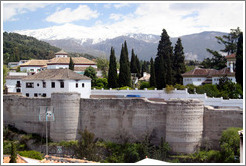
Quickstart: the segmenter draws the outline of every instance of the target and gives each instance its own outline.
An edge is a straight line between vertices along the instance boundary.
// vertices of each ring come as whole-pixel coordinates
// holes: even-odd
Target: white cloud
[[[109,18],[114,20],[117,21],[124,17],[125,16],[121,14],[117,14],[113,13],[109,15],[111,16]]]
[[[73,10],[70,8],[66,8],[63,10],[59,10],[54,13],[46,18],[46,21],[50,22],[59,23],[59,24],[63,23],[67,23],[80,20],[88,20],[92,18],[96,18],[100,15],[99,14],[95,9],[94,11],[90,9],[87,5],[79,5],[78,8],[77,8]]]
[[[122,3],[120,4],[116,4],[113,6],[117,9],[124,7],[127,7],[131,5],[128,3]]]
[[[107,4],[106,5],[105,3],[104,8],[108,9],[111,8],[111,4],[109,3]]]
[[[26,12],[31,11],[35,11],[39,8],[43,8],[50,4],[42,3],[3,3],[3,21],[13,21],[18,20],[15,16],[26,13]]]

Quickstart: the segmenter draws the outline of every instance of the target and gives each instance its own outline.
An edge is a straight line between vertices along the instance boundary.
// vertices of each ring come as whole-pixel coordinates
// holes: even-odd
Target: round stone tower
[[[80,94],[78,93],[52,93],[51,96],[51,106],[53,106],[54,110],[55,121],[51,122],[50,123],[50,135],[51,139],[55,141],[68,140],[75,140],[76,138],[77,131],[79,119],[80,99]]]
[[[193,153],[200,145],[202,137],[203,127],[203,117],[204,107],[203,102],[197,99],[172,99],[170,100],[169,100],[167,105],[166,126],[166,142],[168,142],[173,152],[186,153]]]

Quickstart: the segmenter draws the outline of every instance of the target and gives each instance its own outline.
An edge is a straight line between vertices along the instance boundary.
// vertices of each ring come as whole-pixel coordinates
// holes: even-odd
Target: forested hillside
[[[49,59],[53,57],[54,57],[54,53],[59,51],[61,49],[56,47],[55,47],[45,42],[37,40],[36,38],[30,37],[25,35],[21,35],[16,33],[10,33],[4,32],[3,37],[3,56],[4,64],[6,64],[9,62],[16,62],[20,60],[35,59]]]

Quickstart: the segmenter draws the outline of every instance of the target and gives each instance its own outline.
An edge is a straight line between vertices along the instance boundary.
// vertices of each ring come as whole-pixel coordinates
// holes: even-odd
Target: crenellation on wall
[[[48,132],[50,136],[54,141],[69,140],[74,140],[79,138],[78,132],[87,128],[89,131],[94,133],[96,137],[101,138],[107,141],[119,141],[119,137],[132,141],[141,140],[147,135],[151,136],[152,143],[159,144],[162,136],[169,144],[174,152],[187,153],[191,153],[198,149],[204,141],[209,142],[211,146],[217,148],[222,131],[230,127],[243,127],[243,111],[238,107],[220,107],[216,108],[208,106],[204,106],[203,102],[197,99],[171,99],[164,102],[158,102],[150,101],[145,98],[138,98],[90,99],[80,98],[79,93],[53,93],[51,98],[29,98],[11,95],[4,95],[3,102],[3,117],[5,125],[10,124],[29,133],[36,133],[45,136],[45,122],[40,122],[38,118],[39,110],[39,106],[54,106],[55,122],[48,122]]]

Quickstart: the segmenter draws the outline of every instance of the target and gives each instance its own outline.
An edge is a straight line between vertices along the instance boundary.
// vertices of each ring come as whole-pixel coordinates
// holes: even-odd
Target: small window
[[[78,88],[78,83],[76,83],[76,88]]]
[[[46,97],[46,93],[44,93],[43,92],[42,97]]]
[[[21,92],[21,89],[17,89],[16,91],[17,93]]]
[[[34,97],[38,97],[38,94],[36,93],[34,93]]]
[[[46,88],[46,82],[43,82],[43,88]]]
[[[30,69],[30,72],[33,72],[34,70],[35,69]]]
[[[27,82],[26,84],[26,88],[34,88],[34,83],[32,82]]]
[[[82,83],[82,88],[84,88],[84,83]]]
[[[37,83],[38,88],[39,87],[39,83]]]
[[[62,80],[60,83],[60,88],[64,88],[64,82]]]
[[[29,93],[26,93],[26,97],[29,97]]]
[[[55,82],[51,82],[51,88],[55,88]]]

